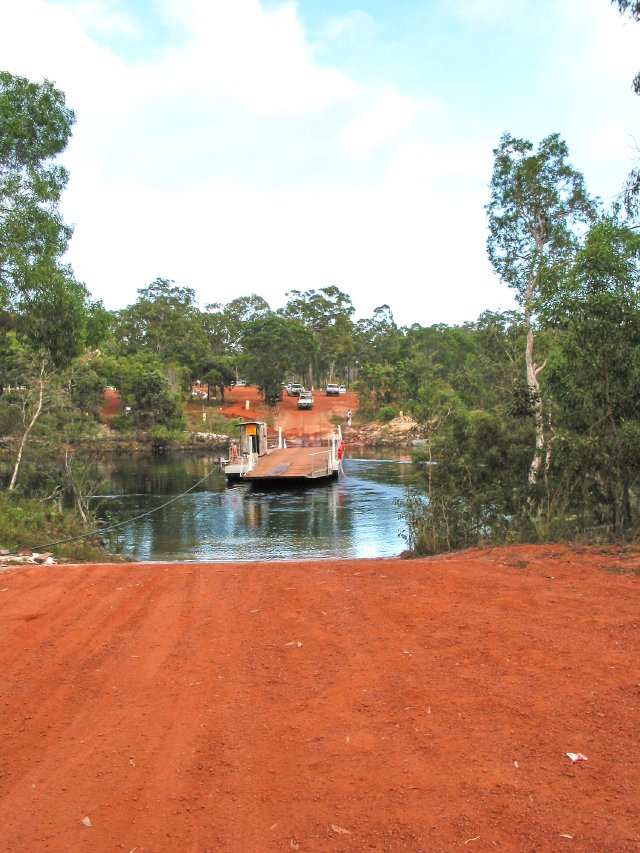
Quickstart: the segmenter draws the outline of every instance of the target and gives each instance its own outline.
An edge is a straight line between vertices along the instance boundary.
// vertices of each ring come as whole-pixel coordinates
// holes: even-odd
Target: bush
[[[72,510],[61,509],[58,504],[19,497],[14,494],[5,493],[0,496],[0,546],[14,553],[23,548],[37,549],[52,543],[82,535],[86,530],[78,513]],[[102,545],[95,534],[70,542],[50,546],[56,559],[83,561],[109,561],[115,559]]]
[[[478,518],[469,513],[469,506],[463,498],[450,498],[446,500],[429,499],[409,490],[404,499],[395,500],[407,529],[403,535],[410,551],[416,556],[431,555],[462,548],[477,546],[488,540],[495,542],[504,540],[509,526],[507,521],[487,511],[486,526],[479,525]]]
[[[124,435],[133,435],[136,431],[136,424],[135,419],[129,412],[113,419],[110,426],[116,431]]]
[[[377,413],[377,419],[383,423],[387,423],[399,416],[398,415],[398,411],[393,406],[387,405],[380,408]]]
[[[183,430],[179,428],[173,428],[169,426],[158,425],[150,428],[147,432],[147,438],[156,443],[161,443],[168,444],[174,442],[180,442],[185,440],[185,434]]]

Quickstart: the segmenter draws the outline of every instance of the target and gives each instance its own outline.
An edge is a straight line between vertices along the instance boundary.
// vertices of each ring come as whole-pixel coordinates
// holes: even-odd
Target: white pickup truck
[[[302,391],[299,395],[298,401],[297,405],[298,409],[312,409],[314,402],[314,398],[311,391]]]
[[[328,383],[326,387],[326,396],[338,396],[340,392],[340,386],[336,383]]]

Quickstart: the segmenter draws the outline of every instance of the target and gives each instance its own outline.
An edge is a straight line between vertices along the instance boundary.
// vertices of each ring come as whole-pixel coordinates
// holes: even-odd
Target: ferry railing
[[[323,466],[327,474],[332,474],[331,459],[331,452],[326,450],[315,452],[309,455],[309,457],[311,460],[311,475],[315,477],[316,469],[314,465],[315,461],[314,457],[321,456],[326,457],[326,464],[327,465]],[[317,470],[320,471],[321,469],[320,465]]]

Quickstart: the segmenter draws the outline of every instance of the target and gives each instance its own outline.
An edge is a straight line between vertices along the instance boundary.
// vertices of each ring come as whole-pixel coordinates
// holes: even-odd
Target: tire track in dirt
[[[637,669],[640,640],[637,611],[638,577],[601,572],[602,565],[620,566],[619,558],[558,548],[522,547],[471,552],[435,560],[357,560],[228,565],[128,565],[16,569],[3,574],[0,597],[0,719],[4,736],[0,764],[0,843],[6,851],[88,849],[153,851],[408,850],[451,851],[473,838],[473,849],[556,850],[567,832],[573,852],[637,850],[639,766],[627,758],[639,747]],[[570,749],[586,752],[590,761],[574,766],[563,754]]]

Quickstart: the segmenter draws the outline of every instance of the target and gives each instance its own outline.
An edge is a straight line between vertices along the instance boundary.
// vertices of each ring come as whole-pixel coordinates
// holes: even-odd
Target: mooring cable
[[[96,535],[100,535],[114,531],[131,523],[161,510],[180,499],[195,489],[211,475],[216,469],[221,467],[219,462],[215,464],[202,478],[182,493],[172,498],[168,501],[161,505],[138,515],[132,517],[124,521],[113,524],[105,528],[97,528],[91,531],[72,537],[44,544],[33,546],[31,550],[36,552],[40,550],[63,544]]]

